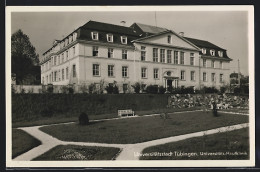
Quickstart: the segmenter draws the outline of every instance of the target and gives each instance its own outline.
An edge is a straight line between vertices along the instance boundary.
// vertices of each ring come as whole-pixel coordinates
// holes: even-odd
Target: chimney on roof
[[[183,37],[184,37],[184,32],[179,32],[179,35]]]
[[[127,21],[121,21],[120,24],[121,22],[122,26],[125,26],[126,22]]]

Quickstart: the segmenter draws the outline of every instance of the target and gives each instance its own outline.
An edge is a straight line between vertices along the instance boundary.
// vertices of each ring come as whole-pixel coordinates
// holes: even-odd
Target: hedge
[[[118,95],[110,94],[12,94],[12,117],[13,121],[17,121],[26,119],[29,120],[41,116],[45,117],[49,117],[57,115],[74,116],[78,117],[81,112],[85,112],[89,115],[97,115],[102,114],[117,113],[117,109],[126,109],[130,108],[134,110],[147,110],[163,108],[167,107],[168,95],[161,94],[116,94]]]

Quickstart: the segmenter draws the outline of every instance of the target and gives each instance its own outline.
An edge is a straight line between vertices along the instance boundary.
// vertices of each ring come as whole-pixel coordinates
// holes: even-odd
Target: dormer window
[[[219,57],[223,57],[223,51],[218,51],[218,53]]]
[[[201,52],[202,50],[202,54],[206,54],[206,49],[204,48],[202,48]]]
[[[168,35],[167,37],[167,41],[169,44],[172,43],[172,39],[171,35]]]
[[[125,36],[121,36],[121,43],[123,44],[127,44],[127,37]]]
[[[210,52],[211,56],[215,56],[215,50],[210,50]]]
[[[98,32],[91,32],[92,36],[92,40],[98,40]]]
[[[107,41],[109,42],[113,42],[113,35],[111,34],[107,34]]]

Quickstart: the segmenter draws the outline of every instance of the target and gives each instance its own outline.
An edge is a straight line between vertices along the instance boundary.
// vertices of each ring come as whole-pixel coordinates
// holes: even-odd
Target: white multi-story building
[[[130,89],[133,84],[138,82],[144,85],[161,85],[167,88],[170,87],[193,86],[198,89],[202,86],[212,86],[219,87],[229,81],[229,64],[231,60],[227,55],[226,50],[219,47],[209,42],[185,37],[182,35],[166,29],[142,24],[135,23],[129,27],[120,26],[92,21],[89,22],[79,28],[63,39],[55,41],[50,49],[45,52],[41,58],[41,80],[42,84],[64,85],[72,84],[81,85],[83,84],[88,85],[93,83],[98,85],[102,82],[107,85],[116,82],[119,87],[120,92]]]

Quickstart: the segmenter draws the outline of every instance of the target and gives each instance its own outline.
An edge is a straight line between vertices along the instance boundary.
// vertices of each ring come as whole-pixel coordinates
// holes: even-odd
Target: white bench
[[[118,110],[118,115],[119,117],[130,116],[135,116],[134,111],[132,109],[129,109],[125,110]]]

